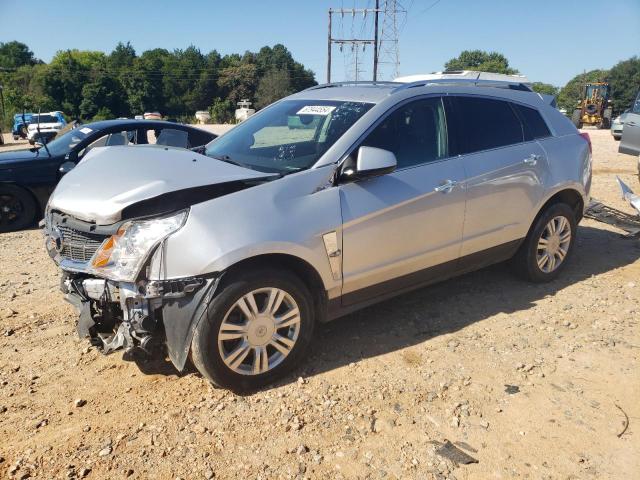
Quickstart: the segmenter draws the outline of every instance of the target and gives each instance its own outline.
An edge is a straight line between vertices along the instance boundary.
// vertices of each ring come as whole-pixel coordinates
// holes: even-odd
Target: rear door
[[[523,124],[513,104],[505,100],[476,96],[456,96],[451,98],[459,133],[458,142],[467,180],[466,210],[461,257],[496,248],[498,255],[501,247],[508,248],[513,242],[526,236],[532,212],[544,195],[543,181],[547,166],[547,159],[543,148],[530,136],[526,141]]]
[[[441,97],[428,97],[403,104],[390,113],[360,144],[393,151],[398,161],[396,172],[370,179],[339,185],[343,223],[343,305],[350,305],[432,280],[455,270],[460,249],[465,206],[464,173],[460,158],[450,155],[444,107]]]
[[[640,92],[639,92],[631,112],[626,115],[618,152],[631,155],[640,155]]]

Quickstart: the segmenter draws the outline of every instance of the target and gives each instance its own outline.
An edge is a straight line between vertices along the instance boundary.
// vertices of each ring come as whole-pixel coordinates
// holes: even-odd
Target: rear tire
[[[564,268],[572,255],[576,239],[577,223],[573,209],[565,203],[558,203],[550,206],[537,218],[523,243],[514,257],[512,263],[517,274],[527,280],[538,283],[547,282],[555,279]]]
[[[11,184],[0,184],[0,233],[20,230],[33,224],[34,223],[37,207],[34,199],[30,193],[22,188]]]
[[[239,391],[254,390],[281,378],[300,363],[311,341],[315,325],[313,302],[310,292],[296,276],[287,272],[264,269],[226,278],[219,291],[209,303],[207,314],[200,322],[195,331],[191,346],[193,363],[203,376],[216,386]]]

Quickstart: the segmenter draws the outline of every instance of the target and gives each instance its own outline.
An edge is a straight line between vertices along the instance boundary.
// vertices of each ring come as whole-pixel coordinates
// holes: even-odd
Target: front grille
[[[67,227],[57,226],[62,235],[62,245],[61,256],[66,259],[81,262],[88,262],[106,238],[108,236],[97,234],[84,232]]]

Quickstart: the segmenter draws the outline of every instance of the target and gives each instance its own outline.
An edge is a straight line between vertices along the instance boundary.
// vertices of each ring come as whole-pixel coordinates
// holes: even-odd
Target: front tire
[[[20,230],[34,223],[37,207],[34,199],[29,192],[15,185],[9,184],[0,184],[0,233]]]
[[[555,279],[566,265],[573,252],[576,237],[577,225],[574,212],[571,207],[563,203],[558,203],[548,207],[537,219],[513,260],[514,267],[520,276],[530,281],[538,283],[547,282]]]
[[[576,126],[577,130],[582,128],[581,115],[582,112],[581,109],[575,109],[572,115],[572,123]]]
[[[309,291],[297,277],[287,272],[272,270],[260,270],[224,279],[219,291],[209,304],[206,315],[197,326],[191,345],[193,362],[202,375],[216,386],[242,391],[253,390],[279,379],[299,364],[312,338],[315,322],[312,297]]]

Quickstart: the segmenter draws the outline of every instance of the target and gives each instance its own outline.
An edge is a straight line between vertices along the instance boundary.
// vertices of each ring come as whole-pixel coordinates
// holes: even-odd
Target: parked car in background
[[[18,230],[31,225],[42,216],[49,196],[62,176],[73,168],[95,147],[121,145],[145,145],[152,143],[169,147],[191,148],[206,144],[216,138],[215,134],[190,126],[159,121],[129,120],[110,120],[86,124],[68,131],[44,146],[23,150],[4,152],[0,153],[0,232]]]
[[[247,390],[273,381],[300,364],[317,322],[324,322],[405,291],[509,259],[523,277],[535,282],[551,281],[563,270],[576,245],[577,225],[589,200],[591,177],[591,146],[588,134],[578,132],[571,121],[520,82],[427,80],[407,83],[330,84],[301,91],[260,111],[205,147],[204,155],[182,150],[112,149],[98,151],[62,179],[52,196],[45,215],[46,246],[50,256],[62,267],[62,290],[79,311],[78,332],[107,354],[119,348],[152,350],[151,345],[165,345],[175,367],[182,371],[189,356],[203,376],[216,385]]]
[[[57,134],[61,130],[65,127],[67,123],[62,112],[58,111],[45,113],[33,114],[27,128],[27,138],[31,144],[37,143],[46,143],[52,140]]]
[[[143,118],[146,120],[162,120],[162,115],[158,112],[146,112],[143,114]]]
[[[627,115],[631,111],[628,109],[621,114],[616,117],[612,120],[611,129],[611,134],[615,140],[621,140],[625,120]]]
[[[638,156],[637,164],[639,181],[640,179],[640,91],[639,91],[631,111],[626,114],[624,121],[624,127],[618,151],[621,153]]]
[[[33,113],[24,113],[22,114],[15,114],[13,118],[12,135],[15,142],[21,138],[26,139],[27,137],[27,128],[31,121]]]

